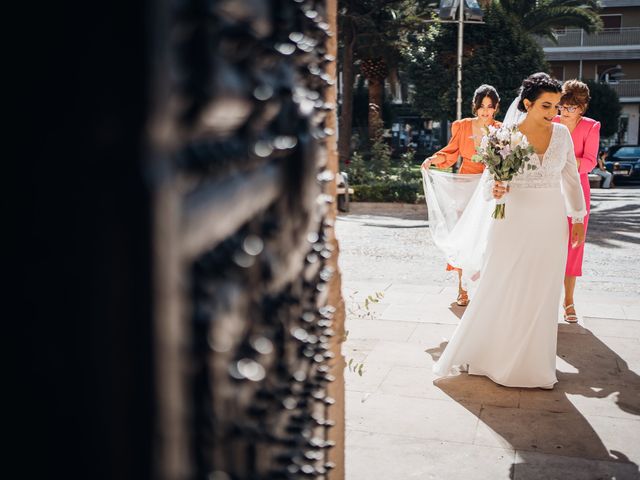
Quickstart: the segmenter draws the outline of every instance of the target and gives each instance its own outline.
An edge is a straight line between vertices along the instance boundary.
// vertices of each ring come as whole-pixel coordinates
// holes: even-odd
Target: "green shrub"
[[[422,197],[423,190],[422,183],[414,181],[409,183],[397,182],[376,182],[368,184],[354,185],[354,201],[369,202],[381,202],[418,203]]]
[[[400,163],[399,167],[396,170],[396,174],[399,180],[403,182],[415,182],[418,175],[419,177],[419,172],[417,175],[415,168],[415,152],[413,149],[409,149],[408,151],[401,156]]]
[[[381,118],[377,117],[373,126],[376,133],[374,138],[370,138],[371,144],[371,155],[370,166],[375,175],[381,176],[388,175],[391,167],[391,148],[384,137],[384,126]]]
[[[363,156],[358,152],[353,152],[349,165],[346,168],[349,178],[350,184],[368,184],[375,181],[375,175],[371,170],[370,163],[365,161]]]

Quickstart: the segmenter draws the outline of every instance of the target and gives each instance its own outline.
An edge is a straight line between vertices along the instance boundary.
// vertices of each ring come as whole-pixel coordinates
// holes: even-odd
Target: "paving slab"
[[[423,323],[444,323],[457,325],[459,322],[459,318],[448,306],[444,305],[416,304],[391,304],[381,315],[381,319],[408,321]]]
[[[620,319],[620,317],[616,318],[612,318],[590,317],[588,316],[584,318],[584,326],[596,335],[602,336],[640,339],[640,322],[633,320]]]
[[[510,479],[516,453],[510,449],[493,448],[403,436],[396,436],[374,433],[354,431],[347,439],[346,474],[349,480],[408,480],[412,479],[421,480],[434,479],[432,480]]]
[[[430,372],[434,362],[431,356],[427,351],[424,346],[416,343],[386,341],[380,340],[369,354],[366,361],[372,365],[377,364],[385,364],[391,366],[397,366],[420,367],[426,372]]]
[[[347,392],[347,428],[359,431],[392,435],[409,436],[417,438],[472,444],[473,442],[480,412],[480,405],[475,404],[465,405],[460,403],[443,400],[416,398],[393,394],[374,393],[369,395],[358,392]]]
[[[370,339],[406,342],[410,338],[417,327],[419,323],[415,322],[393,321],[373,319],[357,319],[350,319],[347,325],[348,335],[348,339]]]
[[[457,402],[510,407],[519,407],[520,389],[512,389],[500,386],[483,377],[463,375],[456,377],[437,379],[423,368],[397,366],[392,368],[380,386],[380,392],[388,394],[395,394],[412,397],[446,400],[450,400],[454,396]]]

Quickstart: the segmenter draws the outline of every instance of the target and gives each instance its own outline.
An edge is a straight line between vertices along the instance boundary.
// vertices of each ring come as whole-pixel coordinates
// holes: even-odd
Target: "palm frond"
[[[522,25],[524,29],[530,33],[549,36],[554,28],[564,27],[571,28],[579,28],[583,29],[588,33],[596,32],[602,28],[602,21],[598,15],[591,10],[578,7],[557,7],[546,6],[539,8],[525,16],[522,20]]]

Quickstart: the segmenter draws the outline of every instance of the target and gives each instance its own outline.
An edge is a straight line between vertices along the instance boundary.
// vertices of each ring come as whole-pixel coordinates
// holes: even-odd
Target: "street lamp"
[[[609,68],[605,70],[599,74],[599,83],[609,83],[610,79],[616,82],[621,79],[624,75],[621,65],[616,65],[616,66]]]
[[[460,4],[459,0],[440,0],[439,9],[439,18],[443,20],[449,20],[454,19],[459,14],[458,10]],[[482,21],[483,17],[483,13],[477,0],[464,0],[464,19],[476,22]]]
[[[477,1],[478,0],[440,0],[439,17],[446,23],[458,23],[457,66],[456,64],[457,78],[456,117],[457,121],[462,118],[462,68],[463,46],[463,29],[465,23],[482,23],[483,13]],[[457,12],[458,18],[454,20]]]

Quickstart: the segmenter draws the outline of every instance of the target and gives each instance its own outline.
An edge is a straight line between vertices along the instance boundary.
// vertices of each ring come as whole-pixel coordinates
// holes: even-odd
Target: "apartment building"
[[[565,29],[557,32],[557,45],[546,39],[538,39],[551,65],[553,75],[561,81],[576,78],[584,80],[592,80],[609,83],[618,94],[622,105],[621,129],[620,142],[627,144],[639,144],[640,137],[640,0],[601,0],[601,15],[604,25],[604,31],[590,35],[579,29]],[[618,137],[614,136],[609,143],[617,143]]]

